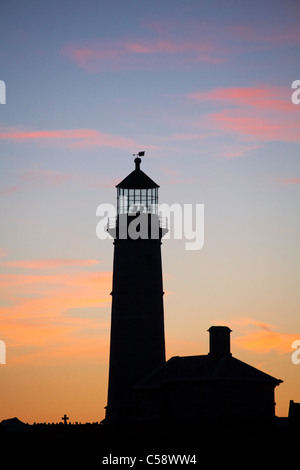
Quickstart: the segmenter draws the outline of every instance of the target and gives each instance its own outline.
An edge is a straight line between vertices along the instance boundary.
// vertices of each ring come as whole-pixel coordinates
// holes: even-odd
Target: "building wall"
[[[137,417],[141,419],[151,419],[174,420],[229,419],[257,419],[268,420],[274,418],[275,414],[274,391],[273,385],[268,383],[255,382],[227,381],[212,380],[210,381],[203,381],[179,382],[167,384],[156,389],[140,390],[137,394]]]

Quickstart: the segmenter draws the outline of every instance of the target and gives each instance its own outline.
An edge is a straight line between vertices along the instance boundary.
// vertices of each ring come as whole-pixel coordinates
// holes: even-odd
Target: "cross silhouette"
[[[64,416],[61,418],[66,426],[67,422],[67,420],[70,418],[68,417],[67,416],[65,413]]]

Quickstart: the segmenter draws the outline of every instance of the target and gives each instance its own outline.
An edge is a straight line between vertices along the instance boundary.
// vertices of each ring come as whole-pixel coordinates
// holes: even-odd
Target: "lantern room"
[[[124,214],[135,215],[139,213],[158,214],[158,190],[159,186],[140,169],[141,159],[137,156],[134,161],[135,163],[135,170],[131,173],[122,181],[117,186],[117,211],[118,215]]]

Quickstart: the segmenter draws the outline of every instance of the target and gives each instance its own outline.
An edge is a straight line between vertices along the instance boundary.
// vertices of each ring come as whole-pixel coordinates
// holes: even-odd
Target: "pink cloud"
[[[291,185],[300,184],[300,178],[280,178],[278,181],[283,184],[286,185]]]
[[[171,35],[169,34],[177,30],[178,30],[178,22],[173,19],[168,18],[170,19],[157,19],[149,21],[144,21],[143,23],[143,27],[150,30],[151,31],[160,36],[167,35],[165,34]]]
[[[69,147],[74,148],[99,147],[104,146],[116,148],[134,148],[138,144],[133,140],[128,138],[100,132],[100,131],[93,129],[54,130],[31,131],[27,130],[23,130],[16,128],[1,128],[0,129],[0,140],[21,141],[26,141],[49,142],[59,144],[63,143]]]
[[[108,44],[92,41],[84,44],[74,43],[65,45],[62,50],[62,54],[81,68],[91,72],[100,72],[106,70],[111,70],[115,71],[136,68],[152,68],[156,65],[177,67],[183,62],[190,62],[201,61],[215,63],[222,62],[227,59],[215,55],[217,50],[211,43],[199,40],[178,42],[170,39],[157,39],[159,40],[139,41],[116,41]],[[180,61],[176,60],[170,60],[172,56],[180,57]]]
[[[58,359],[63,360],[68,357],[70,361],[83,360],[82,353],[86,360],[93,360],[93,349],[99,349],[99,345],[102,341],[102,330],[108,330],[110,320],[101,318],[101,308],[110,305],[111,272],[90,272],[72,269],[76,267],[95,264],[94,260],[49,260],[35,260],[34,264],[20,261],[19,266],[29,267],[33,269],[41,268],[39,261],[44,267],[48,264],[49,268],[57,268],[52,274],[33,274],[29,275],[7,274],[0,275],[0,287],[1,297],[4,302],[0,308],[1,322],[1,334],[9,349],[11,365],[21,362],[27,363],[40,362],[46,358],[48,362],[54,362]],[[72,315],[73,309],[80,309],[82,315]],[[60,267],[67,265],[70,269],[66,272],[62,272]],[[108,342],[108,331],[103,342]],[[95,316],[95,309],[99,310],[99,315]],[[97,358],[101,359],[102,353]]]
[[[165,166],[161,168],[161,171],[167,175],[168,179],[161,182],[161,183],[165,185],[170,184],[191,184],[195,181],[194,180],[193,178],[188,179],[184,179],[179,176],[181,176],[178,171],[170,167]]]
[[[271,25],[267,28],[262,28],[259,24],[252,26],[241,24],[226,26],[217,21],[185,20],[183,19],[179,21],[161,20],[146,23],[142,25],[153,33],[153,37],[147,39],[138,37],[132,38],[122,38],[106,42],[95,40],[86,41],[81,43],[67,43],[60,52],[79,67],[90,72],[116,71],[138,69],[153,69],[154,66],[179,68],[186,64],[197,62],[204,62],[217,64],[228,60],[233,54],[251,50],[267,50],[274,47],[299,44],[300,38],[298,25],[292,25],[288,28],[275,28]],[[178,42],[178,37],[185,38]]]
[[[239,134],[243,140],[256,139],[256,141],[290,141],[299,142],[300,138],[298,108],[291,103],[291,95],[290,88],[263,86],[258,87],[240,87],[218,88],[207,91],[197,91],[186,96],[196,103],[201,103],[207,101],[220,106],[220,110],[208,115],[206,122],[210,123],[210,127],[227,133],[231,132]]]
[[[7,187],[0,189],[0,195],[6,195],[11,194],[19,190],[19,187],[17,186],[9,186],[11,187]]]
[[[255,108],[260,108],[266,110],[271,110],[287,112],[296,112],[295,106],[292,106],[290,96],[291,94],[289,88],[273,87],[243,87],[245,88],[237,87],[230,87],[228,88],[218,88],[205,92],[200,91],[192,93],[186,96],[195,101],[212,101],[220,103],[225,101],[234,105],[247,106]]]
[[[103,277],[110,277],[111,273],[109,272],[75,272],[61,273],[60,271],[53,274],[29,274],[0,274],[0,288],[18,288],[25,285],[39,285],[41,290],[46,292],[49,288],[50,285],[75,286],[81,286],[88,288],[87,291],[94,288],[97,283],[101,284]]]
[[[300,43],[300,32],[298,24],[290,25],[287,28],[283,21],[282,25],[277,25],[276,29],[270,22],[268,29],[265,24],[261,25],[257,24],[251,26],[243,24],[229,26],[226,28],[227,32],[235,38],[247,42],[252,43],[255,45],[260,44],[261,48],[278,48],[278,46],[283,46],[296,45]]]
[[[266,116],[258,114],[247,112],[244,110],[226,110],[211,114],[208,118],[212,121],[212,125],[216,125],[221,130],[225,132],[231,131],[240,135],[245,139],[254,138],[260,141],[289,141],[299,142],[300,140],[299,125],[296,119],[289,122],[277,116],[267,115]]]
[[[126,50],[130,52],[145,54],[156,54],[167,53],[172,54],[192,51],[197,52],[201,52],[209,50],[210,48],[207,44],[203,43],[193,42],[187,42],[177,43],[167,40],[158,40],[160,41],[149,42],[148,44],[134,43],[126,43]]]
[[[191,141],[205,139],[205,138],[213,136],[215,134],[209,133],[206,134],[200,133],[180,132],[179,133],[168,135],[162,137],[158,137],[157,140],[160,142],[171,141],[169,142],[180,141]]]
[[[273,350],[280,354],[291,353],[293,352],[292,345],[293,341],[300,338],[300,335],[295,333],[284,333],[277,331],[278,327],[277,326],[246,317],[235,319],[231,322],[242,328],[245,331],[240,336],[233,338],[232,343],[237,347],[254,352],[267,353]]]
[[[21,180],[32,182],[37,182],[43,186],[46,184],[53,186],[56,186],[71,178],[71,176],[67,174],[61,173],[55,171],[38,169],[24,170],[20,176]]]
[[[235,338],[233,342],[235,345],[243,349],[262,353],[266,353],[272,350],[274,350],[281,354],[288,353],[292,352],[291,346],[294,340],[299,340],[300,334],[278,333],[279,332],[261,330],[259,331]]]
[[[21,181],[26,183],[30,183],[30,186],[39,187],[44,189],[46,187],[52,187],[60,185],[66,181],[71,179],[72,175],[58,172],[52,170],[34,169],[22,170],[19,176]],[[8,187],[0,189],[0,195],[8,195],[14,193],[23,189],[24,184]]]
[[[250,145],[244,144],[242,145],[237,143],[230,145],[226,144],[222,146],[222,150],[223,151],[218,154],[219,157],[231,158],[235,158],[244,156],[247,152],[258,149],[262,147],[261,145]]]
[[[99,178],[95,178],[94,180],[89,182],[89,187],[97,189],[98,188],[114,188],[119,182],[119,178],[101,178],[103,179],[99,181]]]
[[[85,139],[94,138],[98,136],[98,131],[94,130],[86,129],[64,130],[36,131],[27,131],[21,130],[14,128],[2,128],[0,131],[0,139],[5,140],[29,140],[52,139],[61,139],[65,140],[72,139]]]
[[[116,59],[123,55],[122,49],[118,48],[106,48],[106,46],[96,45],[94,44],[82,45],[75,43],[77,44],[69,44],[65,46],[62,50],[62,54],[67,57],[70,61],[74,63],[81,68],[93,72],[98,71],[99,67],[104,63],[110,63]]]
[[[60,258],[58,259],[48,259],[28,260],[6,261],[0,261],[0,266],[5,267],[14,268],[14,267],[18,268],[33,269],[49,269],[65,267],[85,267],[95,265],[100,263],[100,261],[89,259],[64,259]]]
[[[292,46],[300,44],[300,32],[298,23],[294,22],[289,24],[283,21],[276,24],[271,22],[267,24],[264,22],[262,23],[258,21],[257,24],[248,25],[242,24],[231,27],[227,27],[227,30],[236,33],[238,39],[250,42],[254,44],[260,44],[262,48],[277,48],[281,46]]]

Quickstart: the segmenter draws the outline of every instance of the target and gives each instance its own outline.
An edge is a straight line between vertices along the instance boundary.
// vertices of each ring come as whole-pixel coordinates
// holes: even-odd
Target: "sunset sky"
[[[113,248],[112,240],[98,240],[96,208],[103,203],[115,204],[117,183],[134,169],[132,153],[145,150],[142,168],[159,186],[160,203],[205,204],[205,242],[202,250],[186,251],[185,240],[164,240],[162,247],[165,299],[165,325],[167,356],[204,354],[208,352],[208,328],[212,325],[228,325],[232,330],[232,352],[234,356],[284,381],[276,390],[276,415],[287,416],[290,399],[300,402],[300,366],[292,363],[292,342],[300,339],[300,242],[299,198],[300,182],[300,106],[292,103],[292,82],[300,78],[300,2],[296,0],[221,0],[217,1],[201,0],[54,0],[50,2],[13,0],[0,3],[0,79],[6,83],[6,104],[0,104],[0,187],[1,227],[0,250],[0,339],[6,343],[6,365],[0,365],[0,420],[16,416],[24,422],[58,422],[66,412],[72,421],[99,421],[104,418],[107,393]]]

